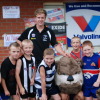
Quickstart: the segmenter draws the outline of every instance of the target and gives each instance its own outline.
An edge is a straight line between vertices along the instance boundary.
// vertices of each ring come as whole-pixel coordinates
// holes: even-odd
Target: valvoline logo
[[[97,26],[100,20],[100,16],[92,16],[92,17],[89,22],[88,24],[86,20],[83,16],[73,16],[73,18],[79,26],[83,32],[93,32]]]

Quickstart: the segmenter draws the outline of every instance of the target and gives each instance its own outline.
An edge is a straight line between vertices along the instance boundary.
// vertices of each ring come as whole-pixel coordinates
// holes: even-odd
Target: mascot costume
[[[81,69],[81,65],[82,63],[80,59],[74,60],[73,58],[69,57],[63,57],[58,61],[57,62],[57,71],[55,76],[55,80],[56,84],[59,88],[62,93],[73,94],[77,94],[80,90],[81,92],[83,81],[83,77]]]

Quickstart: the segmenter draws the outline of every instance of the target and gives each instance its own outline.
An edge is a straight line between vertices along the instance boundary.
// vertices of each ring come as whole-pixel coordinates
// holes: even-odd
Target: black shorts
[[[36,96],[36,88],[34,86],[33,91],[32,93],[28,92],[25,90],[25,94],[23,95],[20,94],[21,98],[24,99],[25,99],[29,97],[31,98],[35,98]]]
[[[59,94],[60,92],[58,86],[54,85],[50,86],[52,87],[46,89],[46,93],[49,98],[51,95]],[[37,96],[40,98],[42,95],[42,89],[36,89]]]
[[[34,92],[32,93],[25,93],[24,95],[20,95],[22,99],[25,99],[29,97],[31,98],[35,98],[36,97],[36,93]]]
[[[10,95],[16,95],[16,86],[12,86],[14,87],[8,88],[8,89],[10,93]]]

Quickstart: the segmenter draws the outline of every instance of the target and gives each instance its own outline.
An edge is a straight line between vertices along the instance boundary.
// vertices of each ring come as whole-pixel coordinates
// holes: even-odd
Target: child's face
[[[93,55],[93,50],[94,48],[88,45],[87,45],[83,47],[83,52],[85,56],[90,57]]]
[[[49,66],[51,66],[51,65],[54,61],[55,60],[54,55],[45,55],[44,58],[45,63]]]
[[[20,47],[11,46],[10,49],[9,54],[11,55],[9,56],[13,58],[11,59],[17,60],[19,58],[20,54],[20,49],[21,51]]]
[[[40,26],[44,25],[45,20],[46,18],[45,14],[37,14],[36,17],[36,24]]]
[[[32,44],[28,43],[27,43],[23,45],[23,51],[25,55],[31,55],[33,48]]]
[[[72,46],[74,50],[79,49],[80,49],[80,46],[81,44],[79,39],[73,39],[71,43]]]

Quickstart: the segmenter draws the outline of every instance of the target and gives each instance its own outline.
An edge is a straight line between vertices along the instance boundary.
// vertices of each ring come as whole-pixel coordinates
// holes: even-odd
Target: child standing
[[[73,37],[71,41],[71,45],[73,49],[70,54],[72,58],[77,59],[82,59],[83,57],[83,52],[81,48],[81,41],[79,37]],[[78,100],[84,100],[83,92],[81,90],[76,96],[75,94],[75,98]]]
[[[100,74],[99,70],[100,66],[100,56],[94,53],[93,52],[93,48],[94,50],[92,42],[88,41],[84,41],[82,45],[84,55],[85,55],[83,58],[83,63],[84,63],[82,67],[84,78],[83,91],[85,98],[85,100],[98,100],[96,96],[96,91],[99,87],[100,89]]]
[[[36,93],[35,92],[35,88],[33,84],[34,84],[34,81],[36,69],[35,66],[36,68],[35,63],[35,58],[31,56],[31,55],[33,48],[33,44],[31,40],[26,39],[22,41],[22,47],[23,53],[24,53],[22,57],[21,56],[19,60],[18,58],[16,69],[16,79],[18,84],[18,88],[19,87],[22,100],[35,100]]]
[[[9,55],[10,53],[9,57],[8,57],[2,62],[1,67],[1,78],[2,86],[4,90],[5,95],[8,96],[12,96],[13,100],[19,100],[19,96],[16,94],[18,93],[17,89],[18,91],[15,77],[15,74],[16,62],[20,55],[20,45],[16,42],[13,43],[11,43],[9,47]]]
[[[73,49],[70,54],[71,57],[75,59],[82,59],[83,55],[83,53],[80,46],[81,46],[81,41],[79,37],[73,37],[71,41],[71,45]],[[62,100],[68,100],[70,98],[72,100],[74,98],[76,100],[76,99],[79,100],[84,100],[83,92],[81,90],[77,95],[73,94],[70,95],[61,93]]]
[[[58,93],[59,93],[57,85],[56,87],[54,83],[53,80],[54,82],[54,77],[56,70],[55,61],[54,63],[55,56],[54,58],[54,53],[53,49],[49,48],[48,48],[46,49],[45,49],[43,58],[44,58],[38,67],[35,80],[35,84],[37,93],[39,97],[39,100],[47,100],[49,97],[50,96],[55,100],[61,100],[61,99]]]
[[[77,58],[81,58],[82,60],[83,54],[83,53],[80,46],[81,46],[81,41],[79,37],[73,37],[71,41],[71,45],[73,49],[70,54],[72,58],[77,59]]]

